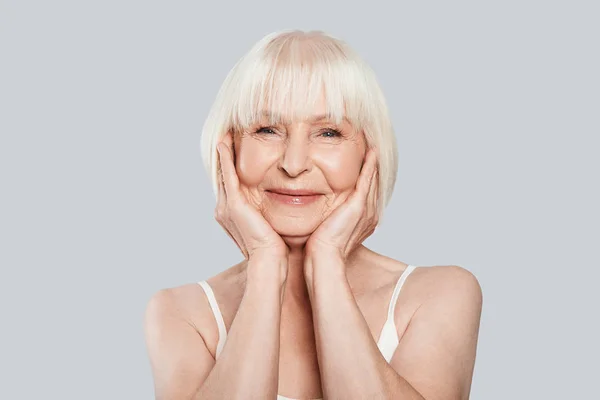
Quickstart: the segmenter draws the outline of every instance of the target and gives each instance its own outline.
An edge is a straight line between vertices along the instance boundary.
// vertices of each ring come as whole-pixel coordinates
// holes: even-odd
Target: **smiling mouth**
[[[298,206],[305,205],[312,203],[319,199],[321,194],[308,191],[297,191],[277,190],[275,191],[267,190],[266,193],[268,197],[277,202],[282,204]]]

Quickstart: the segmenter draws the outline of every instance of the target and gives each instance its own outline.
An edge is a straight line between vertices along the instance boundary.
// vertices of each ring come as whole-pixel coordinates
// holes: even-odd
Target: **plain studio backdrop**
[[[595,1],[509,1],[347,2],[226,2],[121,0],[117,1],[1,1],[0,6],[0,312],[0,399],[152,399],[152,379],[143,336],[143,314],[149,297],[158,290],[208,278],[243,259],[236,246],[213,219],[215,201],[199,153],[200,130],[221,82],[237,60],[266,33],[289,28],[324,30],[347,41],[374,68],[388,101],[398,141],[399,167],[395,191],[381,227],[365,244],[379,252],[417,266],[458,264],[474,273],[483,287],[484,303],[472,391],[472,399],[548,399],[589,398],[597,392],[598,358],[599,213],[600,55],[600,6]]]

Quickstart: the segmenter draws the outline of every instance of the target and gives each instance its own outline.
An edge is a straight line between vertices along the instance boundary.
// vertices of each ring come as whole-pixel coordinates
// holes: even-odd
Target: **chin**
[[[289,245],[300,245],[305,243],[313,232],[314,232],[320,223],[320,220],[311,220],[304,218],[276,217],[268,221],[273,228],[284,240]]]
[[[285,236],[283,235],[281,236],[284,242],[291,248],[301,247],[305,245],[308,240],[310,236],[311,235],[301,236]]]

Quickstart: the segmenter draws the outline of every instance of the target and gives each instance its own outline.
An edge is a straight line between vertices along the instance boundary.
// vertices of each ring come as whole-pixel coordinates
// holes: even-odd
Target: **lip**
[[[272,190],[267,190],[266,192],[267,196],[277,202],[282,203],[287,205],[300,206],[309,204],[314,202],[318,200],[322,194],[307,190],[274,189]]]
[[[285,195],[294,196],[308,196],[319,195],[322,193],[315,192],[310,190],[302,189],[294,189],[280,188],[276,188],[274,189],[270,189],[266,191],[269,192]]]

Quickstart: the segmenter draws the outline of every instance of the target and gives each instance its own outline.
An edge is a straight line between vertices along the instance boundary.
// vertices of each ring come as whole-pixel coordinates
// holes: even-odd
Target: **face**
[[[323,97],[317,105],[312,116],[302,121],[291,121],[270,125],[267,119],[234,134],[234,145],[236,157],[236,169],[242,189],[248,199],[263,215],[270,224],[288,243],[305,241],[321,222],[352,193],[359,176],[366,151],[366,142],[362,132],[356,130],[345,120],[339,125],[319,116],[326,114]]]

